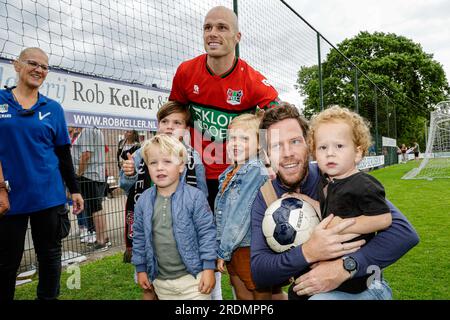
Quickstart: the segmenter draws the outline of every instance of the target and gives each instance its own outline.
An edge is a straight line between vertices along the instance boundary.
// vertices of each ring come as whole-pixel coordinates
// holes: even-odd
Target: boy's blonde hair
[[[263,111],[260,111],[255,114],[243,114],[236,117],[231,121],[228,127],[228,129],[242,128],[243,129],[250,129],[254,130],[254,131],[257,136],[259,142],[259,128],[262,117],[264,113]]]
[[[178,159],[179,159],[181,163],[186,164],[187,162],[187,152],[185,146],[179,141],[175,138],[166,134],[158,134],[153,137],[145,142],[142,148],[141,154],[147,166],[149,163],[149,159],[150,157],[149,152],[152,147],[156,146],[160,148],[160,152],[166,154],[172,155]]]
[[[315,137],[316,132],[319,125],[325,123],[334,123],[342,121],[349,125],[353,134],[353,142],[356,147],[360,147],[363,158],[367,153],[369,148],[372,143],[370,131],[370,123],[358,114],[348,109],[337,105],[334,105],[329,108],[312,117],[310,123],[310,127],[308,137],[308,143],[311,154],[315,157],[315,152],[316,148]]]

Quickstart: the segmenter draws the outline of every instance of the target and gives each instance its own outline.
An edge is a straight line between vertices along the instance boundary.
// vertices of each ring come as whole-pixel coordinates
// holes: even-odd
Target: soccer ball
[[[276,252],[283,252],[289,249],[297,246],[308,240],[314,228],[320,221],[318,214],[312,206],[307,202],[294,197],[286,197],[277,200],[268,207],[265,213],[262,224],[263,233],[270,248]]]

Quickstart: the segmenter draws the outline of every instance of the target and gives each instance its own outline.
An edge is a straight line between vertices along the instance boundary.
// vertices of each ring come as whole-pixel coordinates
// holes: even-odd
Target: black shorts
[[[103,209],[102,206],[102,201],[104,196],[105,186],[106,186],[105,182],[100,182],[89,179],[81,176],[77,178],[78,182],[79,182],[81,194],[84,200],[84,210],[86,215],[90,216],[94,213]]]

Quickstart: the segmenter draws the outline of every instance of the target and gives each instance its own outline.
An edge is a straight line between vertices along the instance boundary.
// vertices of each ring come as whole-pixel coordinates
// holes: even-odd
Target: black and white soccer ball
[[[320,223],[319,215],[309,203],[295,197],[287,197],[276,200],[268,207],[265,213],[262,224],[262,228],[268,244],[271,249],[276,252],[283,252],[289,249],[297,246],[307,241],[312,233],[315,226]]]

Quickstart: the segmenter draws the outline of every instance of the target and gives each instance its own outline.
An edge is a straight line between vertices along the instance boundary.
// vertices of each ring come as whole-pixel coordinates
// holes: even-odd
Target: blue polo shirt
[[[37,103],[28,110],[23,109],[15,100],[10,89],[0,91],[0,154],[5,180],[9,181],[11,188],[9,199],[11,208],[7,215],[31,213],[66,203],[65,187],[59,169],[59,161],[55,153],[55,147],[70,144],[70,140],[63,110],[60,104],[40,94]]]

